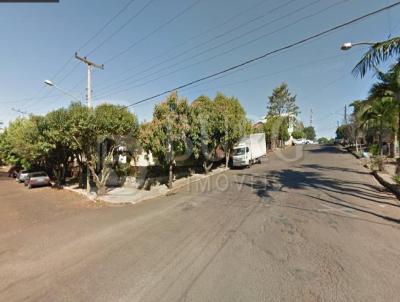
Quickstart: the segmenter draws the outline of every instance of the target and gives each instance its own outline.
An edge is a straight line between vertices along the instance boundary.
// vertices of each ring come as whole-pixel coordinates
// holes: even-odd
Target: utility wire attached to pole
[[[77,54],[79,53],[75,53],[75,58],[83,62],[87,65],[87,104],[88,108],[92,108],[92,73],[93,67],[98,68],[103,70],[104,68],[104,64],[100,65],[88,60],[87,57],[81,57]]]

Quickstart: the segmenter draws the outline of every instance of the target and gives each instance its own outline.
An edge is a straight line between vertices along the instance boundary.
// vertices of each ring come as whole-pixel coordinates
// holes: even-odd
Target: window
[[[237,156],[244,155],[246,151],[247,149],[248,151],[248,147],[246,148],[237,148],[233,150],[233,156]]]

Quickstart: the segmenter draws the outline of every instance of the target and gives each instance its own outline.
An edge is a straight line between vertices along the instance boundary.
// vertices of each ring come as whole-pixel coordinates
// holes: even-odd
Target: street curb
[[[375,170],[371,171],[366,165],[363,165],[364,168],[368,169],[369,173],[383,186],[389,190],[400,200],[400,185],[388,182],[378,173],[380,172]],[[362,158],[360,157],[348,148],[345,148],[348,152],[358,159],[361,160]]]
[[[86,194],[88,193],[81,192],[67,186],[63,186],[62,188],[64,191],[64,189],[74,193],[80,195],[89,199],[89,200],[96,201],[96,196],[91,194],[91,195]]]
[[[169,190],[164,194],[167,195],[173,193],[177,193],[174,191],[177,191],[189,185],[203,180],[222,173],[231,170],[228,168],[224,168],[219,171],[213,173],[205,174],[200,178],[192,181],[186,182],[176,187],[174,187],[170,190]]]
[[[128,204],[132,205],[135,204],[148,200],[177,193],[179,190],[193,183],[195,183],[213,176],[216,175],[220,174],[229,170],[231,170],[228,168],[224,168],[220,170],[213,173],[212,172],[206,175],[206,174],[202,175],[202,177],[198,179],[186,182],[184,182],[178,186],[175,186],[171,189],[164,192],[161,192],[157,194],[139,199],[133,202],[120,202],[122,203],[115,202],[111,202],[98,196],[92,195],[94,194],[88,195],[86,194],[88,193],[77,191],[74,189],[68,187],[64,187],[63,189],[67,189],[68,191],[73,192],[80,195],[85,197],[92,201],[97,202],[103,202],[107,204],[122,204],[120,205]]]
[[[349,147],[344,147],[344,149],[345,149],[356,158],[358,159],[362,159],[362,157],[361,157],[353,151],[349,149],[351,148]]]
[[[400,198],[400,185],[388,182],[380,175],[378,171],[372,171],[371,173],[378,181],[380,183],[394,193],[399,200]]]

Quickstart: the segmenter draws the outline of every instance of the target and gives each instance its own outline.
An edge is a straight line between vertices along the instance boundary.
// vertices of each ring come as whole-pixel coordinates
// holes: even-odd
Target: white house
[[[292,114],[287,114],[285,113],[280,115],[280,116],[285,117],[289,117],[288,132],[290,136],[289,140],[285,142],[285,145],[291,145],[293,140],[292,133],[293,133],[296,120],[296,116]],[[268,116],[260,120],[253,124],[253,127],[258,127],[261,125],[266,123],[268,118]]]

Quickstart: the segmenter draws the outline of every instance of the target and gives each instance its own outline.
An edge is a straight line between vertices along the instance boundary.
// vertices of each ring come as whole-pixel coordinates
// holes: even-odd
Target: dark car
[[[27,178],[25,180],[24,184],[30,189],[34,187],[43,186],[47,186],[51,185],[50,180],[50,178],[46,172],[31,172],[33,173],[29,173]]]

